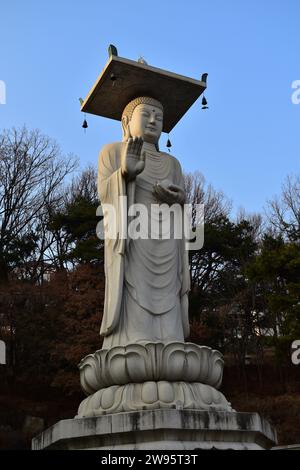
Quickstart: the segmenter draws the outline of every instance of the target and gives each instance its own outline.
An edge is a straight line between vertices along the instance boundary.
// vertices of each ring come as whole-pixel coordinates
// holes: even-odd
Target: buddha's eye
[[[157,121],[161,122],[163,119],[162,115],[157,115],[156,118]]]
[[[145,117],[149,117],[150,115],[150,113],[146,111],[142,111],[141,114],[141,115]]]

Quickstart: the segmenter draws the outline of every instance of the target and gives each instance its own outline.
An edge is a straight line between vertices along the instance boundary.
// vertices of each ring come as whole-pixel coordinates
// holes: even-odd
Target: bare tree
[[[199,222],[195,220],[197,212],[195,211],[196,204],[204,204],[204,215],[205,231],[208,226],[212,227],[215,225],[219,225],[221,220],[226,219],[229,215],[231,208],[231,204],[226,198],[223,192],[215,190],[211,185],[207,185],[203,176],[200,172],[190,173],[184,175],[185,181],[185,187],[187,203],[192,204],[192,224],[195,225]],[[203,291],[208,288],[212,284],[214,280],[218,278],[221,266],[222,256],[212,247],[207,248],[206,237],[204,240],[204,249],[190,252],[189,258],[191,269],[191,288],[193,292],[196,287]]]
[[[266,225],[264,220],[261,214],[259,213],[247,213],[245,209],[241,207],[240,207],[237,213],[236,220],[237,225],[243,221],[248,221],[252,228],[253,232],[253,237],[255,241],[255,242],[259,243],[262,238],[263,234],[265,233]]]
[[[34,239],[33,235],[36,234],[39,241],[39,261],[41,262],[51,240],[47,239],[42,221],[46,211],[52,206],[59,203],[61,196],[60,188],[65,178],[76,166],[76,161],[73,155],[66,156],[62,155],[58,143],[43,135],[37,130],[29,131],[24,127],[20,129],[4,130],[0,136],[0,280],[7,280],[11,265],[10,253],[17,241],[21,243],[25,241],[32,245]]]
[[[90,165],[81,172],[81,173],[73,178],[71,183],[67,189],[67,193],[69,196],[68,202],[70,203],[79,198],[84,199],[89,202],[94,203],[98,202],[97,179],[97,171],[95,167]]]
[[[268,202],[267,212],[269,221],[274,234],[283,236],[283,237],[292,241],[300,241],[300,175],[292,176],[291,175],[286,178],[282,188],[281,195]]]
[[[204,204],[204,213],[205,221],[209,222],[215,220],[221,216],[229,216],[231,209],[231,204],[222,191],[218,191],[213,188],[211,184],[207,184],[204,177],[201,172],[198,171],[184,174],[186,198],[187,203],[194,205],[197,204]]]
[[[62,189],[62,195],[60,205],[55,208],[51,214],[49,214],[49,219],[56,215],[62,216],[68,214],[69,209],[81,200],[95,207],[95,215],[96,213],[96,207],[99,203],[97,189],[97,172],[95,168],[91,166],[89,166],[79,174],[73,177],[70,183]],[[48,262],[57,269],[66,269],[70,266],[73,267],[71,262],[69,256],[75,245],[73,237],[61,225],[53,223],[50,228],[53,241],[47,250]],[[95,232],[96,230],[96,223],[95,225]]]

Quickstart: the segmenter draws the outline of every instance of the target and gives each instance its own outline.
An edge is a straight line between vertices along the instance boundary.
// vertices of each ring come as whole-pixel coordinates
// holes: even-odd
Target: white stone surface
[[[222,354],[218,351],[205,346],[200,346],[192,343],[172,342],[167,344],[161,343],[131,344],[124,346],[117,346],[108,350],[102,349],[86,356],[79,364],[81,386],[86,394],[90,395],[101,389],[114,385],[123,385],[133,383],[142,383],[148,381],[172,381],[197,382],[209,385],[217,389],[221,384],[222,380],[224,363]]]
[[[129,383],[121,386],[117,385],[101,389],[81,402],[76,418],[93,417],[108,413],[115,413],[127,411],[144,410],[151,410],[155,409],[168,408],[204,410],[233,411],[230,403],[228,402],[223,394],[211,386],[200,383],[175,382],[159,381],[148,381],[141,383]]]
[[[267,421],[263,419],[256,413],[209,412],[190,410],[154,410],[107,415],[96,418],[87,418],[61,421],[32,440],[32,450],[51,449],[151,449],[155,450],[180,449],[192,450],[203,449],[234,449],[238,450],[269,449],[277,443],[276,432]]]
[[[177,239],[171,234],[170,239],[140,239],[127,238],[126,242],[122,237],[115,239],[105,236],[105,270],[106,278],[105,301],[101,331],[104,338],[103,349],[108,349],[114,346],[123,346],[129,343],[162,342],[182,341],[189,335],[188,308],[188,293],[190,286],[188,259],[184,239]],[[120,198],[127,196],[127,206],[129,211],[133,204],[139,204],[146,208],[150,217],[153,204],[163,203],[170,204],[181,204],[184,199],[184,182],[180,164],[176,158],[167,153],[158,151],[158,142],[162,129],[163,111],[159,102],[140,96],[126,107],[122,117],[123,135],[124,141],[104,146],[99,156],[98,185],[99,196],[102,204],[109,204],[113,206],[117,215],[117,229],[120,234],[128,214],[120,202]]]

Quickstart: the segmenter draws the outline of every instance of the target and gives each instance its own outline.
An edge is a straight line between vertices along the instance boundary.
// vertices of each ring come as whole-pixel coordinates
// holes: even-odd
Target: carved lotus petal
[[[99,383],[98,378],[100,374],[100,370],[98,358],[96,354],[91,354],[85,357],[79,364],[81,385],[84,391],[88,394],[94,393],[94,391],[99,389]]]
[[[196,345],[192,343],[171,342],[166,344],[160,343],[132,344],[114,347],[109,350],[100,350],[85,357],[79,365],[82,389],[89,395],[103,388],[115,385],[123,385],[131,383],[142,383],[152,381],[164,381],[173,382],[180,381],[192,383],[196,382],[209,385],[216,388],[220,386],[222,380],[223,366],[223,359],[221,353],[208,347]]]
[[[76,418],[99,416],[105,413],[116,413],[137,410],[148,410],[162,408],[193,409],[204,410],[233,411],[231,405],[226,399],[223,394],[212,387],[208,385],[199,383],[170,382],[162,381],[157,382],[149,381],[144,383],[128,384],[117,386],[115,385],[98,391],[94,394],[86,398],[80,405]]]

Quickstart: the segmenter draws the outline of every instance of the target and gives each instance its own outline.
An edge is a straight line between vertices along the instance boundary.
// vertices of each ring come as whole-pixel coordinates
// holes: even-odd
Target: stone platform
[[[256,413],[241,413],[237,412],[164,409],[155,409],[102,415],[98,417],[63,420],[57,423],[32,440],[32,450],[53,449],[136,450],[208,450],[212,449],[227,450],[260,450],[269,449],[277,443],[276,432],[267,421],[262,418]]]

